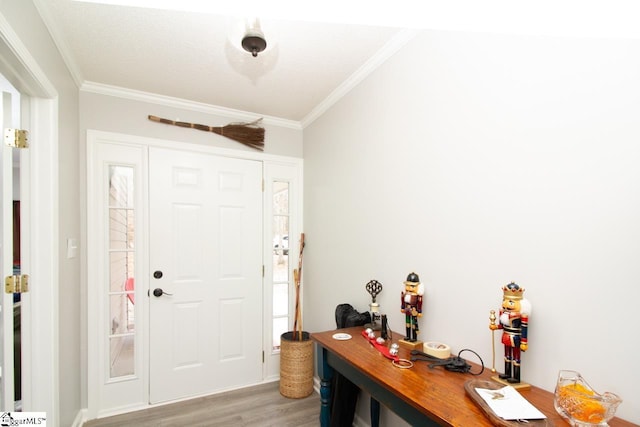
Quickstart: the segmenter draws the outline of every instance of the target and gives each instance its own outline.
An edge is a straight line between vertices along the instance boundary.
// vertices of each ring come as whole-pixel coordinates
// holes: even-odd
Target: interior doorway
[[[22,349],[21,340],[22,297],[19,291],[14,293],[8,292],[3,289],[1,301],[0,333],[2,337],[0,357],[0,399],[2,411],[18,411],[22,409]],[[13,277],[15,282],[21,279],[20,210],[20,156],[19,149],[8,146],[5,140],[0,155],[0,181],[2,185],[2,211],[0,215],[2,222],[1,237],[2,259],[1,278]],[[0,106],[0,120],[4,138],[6,129],[20,129],[20,93],[0,74],[0,88],[2,92],[2,102]]]
[[[29,292],[22,294],[20,300],[20,332],[21,348],[25,350],[21,355],[21,406],[23,411],[43,411],[47,413],[47,418],[56,424],[59,416],[59,378],[57,373],[60,368],[58,354],[58,324],[55,320],[58,307],[58,271],[59,249],[56,222],[58,218],[58,140],[59,96],[54,85],[48,80],[47,75],[13,29],[4,15],[0,14],[0,72],[20,94],[20,110],[21,128],[28,129],[30,136],[30,149],[20,151],[20,271],[30,276]],[[7,269],[12,270],[10,260]],[[39,215],[30,215],[35,211]]]

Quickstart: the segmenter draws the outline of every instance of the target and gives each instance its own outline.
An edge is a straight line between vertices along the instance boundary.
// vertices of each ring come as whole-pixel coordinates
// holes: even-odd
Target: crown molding
[[[53,41],[61,55],[65,64],[71,75],[77,87],[80,88],[84,80],[82,73],[68,44],[59,27],[54,20],[50,10],[51,5],[48,5],[46,0],[33,0],[34,4],[53,40]]]
[[[45,0],[33,0],[35,5],[63,59],[76,85],[81,91],[117,97],[145,102],[228,117],[238,120],[254,121],[258,114],[224,107],[120,87],[93,82],[85,80],[66,40],[52,16],[49,6]],[[307,115],[301,121],[297,121],[271,116],[262,116],[264,124],[299,130],[303,129],[321,116],[370,74],[417,35],[421,29],[407,29],[401,30],[365,63],[335,89]]]
[[[257,118],[263,118],[262,123],[280,127],[289,128],[299,130],[303,129],[300,122],[271,116],[266,116],[251,112],[244,111],[203,103],[141,91],[93,82],[85,81],[80,87],[80,91],[122,98],[193,111],[222,116],[245,121],[253,121]]]
[[[418,29],[402,29],[367,61],[360,67],[348,78],[334,90],[308,114],[302,119],[301,124],[303,129],[312,123],[328,110],[343,97],[381,65],[404,46],[418,34],[422,31]]]

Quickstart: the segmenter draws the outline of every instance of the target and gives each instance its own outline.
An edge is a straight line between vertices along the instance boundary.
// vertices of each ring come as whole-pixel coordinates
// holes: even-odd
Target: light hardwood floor
[[[179,426],[183,427],[260,426],[285,426],[298,427],[319,425],[320,397],[314,391],[310,396],[300,399],[292,399],[284,397],[279,393],[279,382],[273,382],[256,386],[143,410],[121,415],[86,422],[83,427],[168,427]]]

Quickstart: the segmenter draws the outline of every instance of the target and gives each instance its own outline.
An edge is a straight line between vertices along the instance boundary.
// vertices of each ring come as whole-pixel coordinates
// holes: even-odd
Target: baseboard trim
[[[71,427],[81,427],[84,423],[86,421],[87,411],[86,409],[81,409],[77,414],[72,424],[71,423]]]

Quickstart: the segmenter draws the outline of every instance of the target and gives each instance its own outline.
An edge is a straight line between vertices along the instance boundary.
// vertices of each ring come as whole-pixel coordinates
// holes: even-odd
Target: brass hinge
[[[5,277],[5,293],[9,294],[16,293],[24,293],[29,291],[28,283],[29,279],[29,275],[13,275]]]
[[[262,361],[264,364],[265,360],[265,353],[266,352],[262,351]]]
[[[5,145],[15,148],[28,148],[28,130],[6,128],[4,135]]]

